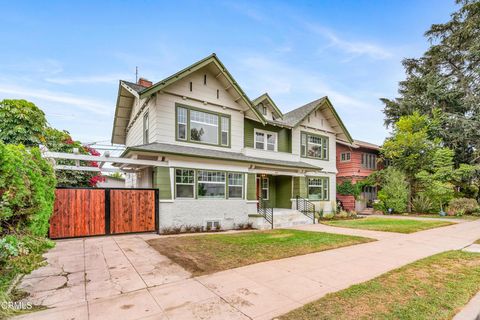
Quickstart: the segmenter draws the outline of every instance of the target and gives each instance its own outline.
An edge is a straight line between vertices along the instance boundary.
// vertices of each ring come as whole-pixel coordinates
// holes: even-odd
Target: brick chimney
[[[150,81],[144,78],[140,77],[137,84],[139,85],[147,88],[152,86],[153,85],[152,81]]]

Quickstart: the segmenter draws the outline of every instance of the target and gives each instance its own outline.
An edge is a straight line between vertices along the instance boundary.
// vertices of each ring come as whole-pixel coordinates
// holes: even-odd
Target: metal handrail
[[[296,195],[296,209],[311,219],[312,219],[313,224],[315,224],[315,204],[306,199],[301,197],[298,195]]]
[[[264,217],[265,220],[271,224],[271,228],[273,229],[273,207],[269,206],[268,201],[265,200],[261,197],[259,197],[258,200],[257,212]]]

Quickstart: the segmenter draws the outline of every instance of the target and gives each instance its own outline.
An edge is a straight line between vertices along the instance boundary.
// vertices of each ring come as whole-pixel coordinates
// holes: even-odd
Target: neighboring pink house
[[[345,144],[337,141],[336,148],[337,184],[340,184],[344,181],[349,180],[353,183],[363,180],[375,171],[379,169],[378,159],[380,146],[370,143],[358,140],[354,140],[353,146]],[[341,201],[344,208],[348,210],[354,210],[359,212],[366,211],[371,211],[372,203],[377,197],[377,187],[366,186],[363,189],[359,199],[355,200],[354,196],[348,195],[339,195],[337,192],[337,200]]]

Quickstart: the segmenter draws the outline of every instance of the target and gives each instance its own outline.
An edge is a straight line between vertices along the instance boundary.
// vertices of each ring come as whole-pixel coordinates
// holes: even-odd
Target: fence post
[[[105,188],[105,234],[108,235],[110,234],[110,189]]]

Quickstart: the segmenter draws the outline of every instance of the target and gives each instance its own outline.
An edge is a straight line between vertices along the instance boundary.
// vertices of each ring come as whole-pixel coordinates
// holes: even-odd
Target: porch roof
[[[165,143],[152,143],[148,144],[128,147],[121,156],[122,157],[133,151],[151,152],[155,153],[166,154],[181,155],[212,159],[218,159],[230,161],[246,162],[254,164],[258,164],[279,166],[302,169],[308,169],[318,171],[323,169],[304,162],[287,161],[283,160],[269,159],[247,156],[241,153],[222,151],[193,147],[169,144]]]

